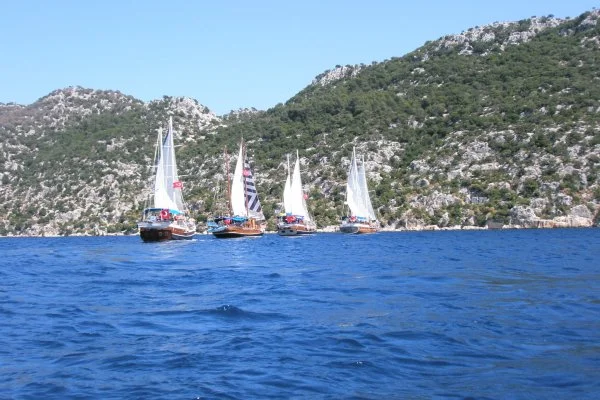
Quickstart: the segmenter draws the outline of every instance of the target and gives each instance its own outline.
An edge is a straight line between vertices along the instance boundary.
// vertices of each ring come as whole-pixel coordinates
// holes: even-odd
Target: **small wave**
[[[182,317],[187,318],[213,316],[231,319],[237,319],[241,320],[245,319],[254,320],[265,320],[282,319],[287,317],[282,314],[276,313],[263,313],[246,311],[233,305],[223,305],[216,308],[210,309],[181,309],[165,310],[143,311],[134,314],[140,317]],[[137,326],[145,324],[152,324],[148,322],[143,322]]]
[[[351,368],[375,368],[376,366],[372,362],[364,360],[356,360],[352,361],[337,361],[329,362],[327,365],[334,368],[342,368],[346,369]]]
[[[88,354],[81,352],[75,352],[77,353],[72,353],[61,356],[59,359],[55,360],[55,364],[60,364],[66,366],[70,366],[77,365],[83,363],[87,361],[85,358]]]
[[[172,310],[161,310],[149,311],[137,312],[136,315],[145,316],[183,316],[191,314],[198,313],[198,311],[196,310],[187,310],[176,309]]]
[[[88,338],[93,338],[100,337],[104,336],[100,333],[94,332],[82,332],[81,331],[80,336]]]
[[[47,382],[41,383],[37,382],[33,382],[26,385],[23,391],[25,394],[30,393],[32,397],[39,398],[43,398],[47,396],[51,398],[55,398],[55,396],[60,394],[64,394],[68,391],[65,386],[53,383]]]
[[[215,313],[225,315],[241,315],[245,313],[243,310],[237,307],[230,305],[223,305],[213,310]]]
[[[59,341],[53,340],[39,340],[32,342],[34,343],[42,348],[48,349],[52,349],[61,348],[65,346],[65,344]]]
[[[395,357],[394,361],[400,364],[409,365],[421,366],[426,367],[467,367],[467,365],[448,361],[439,359],[422,359],[403,357]]]
[[[243,369],[234,371],[234,376],[242,376],[255,377],[264,376],[266,372],[263,370],[248,368]]]
[[[566,376],[554,374],[550,374],[543,376],[529,379],[539,385],[550,387],[561,388],[571,388],[581,386],[585,386],[589,384],[589,382],[586,382]]]
[[[376,325],[368,323],[363,322],[356,324],[357,329],[358,328],[365,329],[376,329],[377,327]]]
[[[367,333],[362,336],[367,340],[371,342],[378,343],[382,343],[386,341],[375,334]]]
[[[9,316],[15,315],[15,312],[8,310],[4,308],[0,307],[0,315],[4,315]]]
[[[448,256],[444,256],[443,259],[454,262],[458,262],[463,261],[459,258]]]
[[[361,344],[361,343],[354,339],[346,338],[342,339],[337,339],[337,344],[353,348],[364,348],[365,346]]]
[[[95,330],[116,330],[116,327],[110,323],[98,321],[82,321],[78,326],[78,327],[83,328],[91,328]]]
[[[138,365],[138,357],[133,355],[120,355],[122,356],[113,357],[105,359],[102,363],[110,369],[121,370],[139,366]]]
[[[440,303],[440,306],[446,307],[446,308],[454,310],[461,310],[464,308],[460,307],[447,303]]]
[[[169,358],[165,361],[165,366],[172,369],[188,368],[199,367],[205,361],[201,353],[191,353],[187,354],[177,354],[173,357]]]
[[[383,335],[396,339],[400,340],[415,341],[430,341],[428,340],[440,341],[453,344],[463,344],[455,339],[445,335],[437,333],[431,332],[400,331],[396,332],[388,332]]]
[[[285,318],[285,316],[281,314],[275,313],[261,313],[246,311],[242,309],[232,305],[223,305],[211,310],[206,310],[205,313],[213,315],[236,319],[266,320],[278,319]]]
[[[485,359],[494,360],[511,360],[511,358],[504,355],[481,352],[467,351],[463,351],[453,353],[453,356],[460,357],[478,359],[487,360]]]

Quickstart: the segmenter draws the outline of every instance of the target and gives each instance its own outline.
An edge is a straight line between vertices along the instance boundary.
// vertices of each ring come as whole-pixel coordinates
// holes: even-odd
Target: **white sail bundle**
[[[371,202],[367,184],[366,175],[364,165],[364,157],[361,164],[358,168],[358,179],[363,202],[362,206],[365,213],[364,217],[367,217],[369,221],[373,221],[377,219]]]
[[[283,207],[286,214],[292,214],[292,199],[290,171],[289,158],[288,154],[287,165],[287,174],[286,181],[284,186],[283,199]]]
[[[293,173],[291,181],[291,214],[304,217],[305,221],[309,221],[311,219],[309,214],[303,192],[302,185],[298,153],[297,152],[297,156]]]
[[[247,213],[244,194],[243,165],[243,145],[240,145],[239,153],[234,172],[233,178],[231,184],[231,206],[233,215],[238,216],[242,216],[247,217]]]
[[[185,210],[181,191],[182,185],[178,177],[174,148],[172,122],[170,118],[166,137],[162,140],[162,132],[160,129],[158,135],[159,151],[156,172],[154,190],[154,207],[168,209],[181,212]]]
[[[347,180],[346,191],[347,197],[346,201],[352,216],[367,218],[369,214],[367,206],[364,198],[365,196],[361,183],[360,172],[356,160],[355,152],[353,149],[353,154]],[[368,192],[366,192],[366,196],[368,196]]]

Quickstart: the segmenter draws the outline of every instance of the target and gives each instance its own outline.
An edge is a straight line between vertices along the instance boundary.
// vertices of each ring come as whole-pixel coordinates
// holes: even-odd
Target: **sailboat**
[[[155,154],[155,173],[153,185],[153,193],[149,196],[138,225],[140,236],[144,242],[170,240],[191,239],[196,232],[195,220],[190,217],[184,202],[182,194],[183,185],[178,176],[174,148],[172,118],[170,118],[167,133],[163,140],[162,129],[159,129]]]
[[[346,189],[346,201],[349,211],[348,215],[343,218],[339,228],[341,232],[346,233],[358,234],[363,233],[375,233],[378,229],[378,223],[371,202],[368,190],[365,170],[364,167],[364,158],[360,164],[357,163],[355,148],[353,153],[347,180]]]
[[[288,158],[288,172],[283,194],[283,204],[284,212],[278,217],[277,230],[279,235],[284,236],[293,236],[298,235],[311,234],[316,232],[316,225],[309,213],[307,207],[305,194],[303,193],[298,152],[297,153],[293,174],[290,179],[289,155]]]
[[[260,202],[256,188],[253,176],[246,158],[245,146],[243,140],[240,142],[240,149],[232,181],[230,183],[228,170],[226,174],[228,181],[229,215],[215,217],[213,220],[218,226],[211,229],[211,233],[218,238],[231,238],[253,236],[261,236],[264,234],[266,225]],[[226,159],[226,164],[228,167],[228,162]]]

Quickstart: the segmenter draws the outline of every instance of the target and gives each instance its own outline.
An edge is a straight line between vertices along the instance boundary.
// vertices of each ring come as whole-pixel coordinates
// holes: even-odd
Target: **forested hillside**
[[[186,198],[200,222],[212,212],[224,180],[223,147],[235,154],[240,137],[246,139],[266,217],[272,217],[282,194],[285,155],[300,150],[310,207],[321,227],[336,224],[343,211],[345,175],[353,146],[365,157],[373,203],[385,228],[404,228],[520,225],[525,226],[587,226],[598,223],[600,204],[600,64],[600,30],[597,10],[563,21],[550,16],[509,23],[497,23],[437,39],[406,55],[368,65],[338,66],[317,76],[313,82],[287,102],[266,111],[246,110],[219,117],[193,99],[167,97],[147,104],[120,93],[77,88],[57,91],[28,106],[0,105],[0,198],[2,202],[0,234],[100,234],[133,230],[149,186],[156,131],[172,114],[177,133],[177,153]]]

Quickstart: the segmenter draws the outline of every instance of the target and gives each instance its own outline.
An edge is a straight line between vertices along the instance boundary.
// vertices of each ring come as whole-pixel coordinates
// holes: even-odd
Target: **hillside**
[[[0,235],[102,234],[133,229],[149,185],[155,132],[172,114],[178,134],[178,157],[186,198],[200,221],[212,212],[216,189],[223,178],[223,148],[236,149],[240,136],[246,138],[266,216],[272,216],[282,192],[285,154],[300,149],[311,208],[320,226],[336,224],[343,208],[345,174],[353,145],[365,156],[374,205],[386,228],[422,228],[428,226],[587,226],[598,224],[600,155],[600,41],[599,12],[595,10],[565,21],[548,16],[509,23],[496,23],[437,39],[406,55],[370,65],[339,66],[316,77],[312,83],[287,102],[266,111],[244,110],[219,117],[193,99],[166,97],[148,104],[116,92],[76,88],[58,90],[30,105],[0,104],[0,197],[2,201]]]

